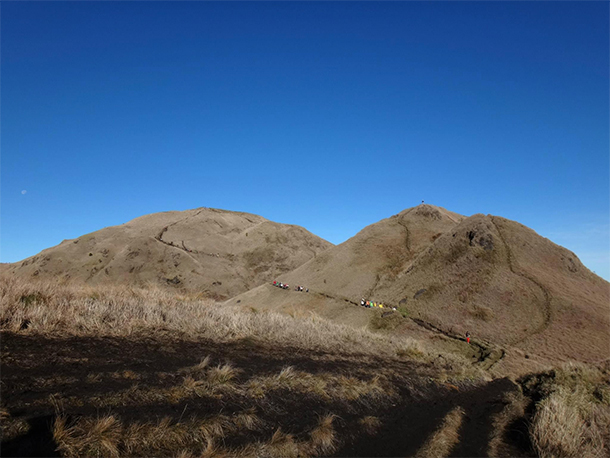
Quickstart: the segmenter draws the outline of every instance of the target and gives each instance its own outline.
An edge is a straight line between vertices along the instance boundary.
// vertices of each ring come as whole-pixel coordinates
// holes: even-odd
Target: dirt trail
[[[543,321],[541,325],[524,338],[511,341],[510,345],[524,342],[531,337],[544,331],[550,324],[552,320],[551,301],[551,296],[548,290],[542,284],[529,274],[521,271],[516,271],[514,267],[512,251],[505,239],[503,234],[495,220],[497,218],[492,215],[491,220],[495,227],[506,250],[507,256],[507,261],[509,268],[512,273],[528,280],[537,286],[542,292],[544,296],[544,301],[542,305]]]
[[[230,256],[222,256],[217,253],[209,253],[187,248],[183,240],[181,241],[181,245],[174,244],[173,242],[167,242],[163,240],[163,235],[170,227],[175,225],[186,221],[191,218],[195,217],[200,214],[204,210],[199,210],[196,214],[188,216],[182,219],[168,225],[164,227],[154,239],[155,240],[169,247],[178,249],[184,252],[194,261],[200,264],[199,260],[198,260],[191,254],[200,254],[212,257],[220,257],[232,260]]]
[[[377,288],[381,279],[381,277],[377,272],[376,276],[375,281],[371,288],[370,289],[366,294],[366,297],[372,297],[374,293],[374,292]]]
[[[473,363],[485,370],[489,370],[497,363],[504,358],[506,353],[504,349],[500,347],[494,346],[486,342],[471,339],[470,345],[477,349],[475,353],[477,361]],[[418,318],[405,317],[419,326],[424,328],[429,331],[439,334],[459,342],[466,342],[466,338],[444,330],[430,323]],[[340,302],[345,302],[356,306],[360,306],[360,304],[345,297],[330,294],[322,292],[312,292],[304,294],[318,295],[322,297]]]
[[[397,224],[398,224],[405,229],[406,235],[405,245],[408,252],[411,253],[410,234],[409,230],[406,224],[401,220],[396,220]]]
[[[498,362],[503,359],[506,353],[504,349],[477,340],[471,339],[470,345],[478,349],[476,352],[477,360],[474,364],[475,364],[485,370],[489,370]],[[410,318],[414,323],[426,329],[443,335],[457,341],[466,342],[466,338],[462,337],[458,335],[444,330],[426,321],[416,318]]]

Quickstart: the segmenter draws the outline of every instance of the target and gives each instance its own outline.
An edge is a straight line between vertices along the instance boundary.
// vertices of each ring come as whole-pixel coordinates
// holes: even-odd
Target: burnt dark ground
[[[67,417],[115,415],[124,423],[153,421],[168,416],[176,421],[219,414],[230,415],[251,408],[264,420],[264,428],[255,432],[246,432],[225,439],[225,447],[235,447],[257,440],[268,440],[277,428],[304,439],[315,426],[320,415],[331,413],[338,416],[334,424],[341,444],[333,456],[413,456],[446,415],[455,406],[462,406],[466,413],[460,433],[460,441],[451,456],[486,456],[492,425],[492,416],[503,408],[502,395],[518,388],[509,379],[498,379],[485,384],[460,384],[459,389],[429,379],[438,369],[427,363],[380,358],[368,355],[342,355],[265,345],[249,339],[228,344],[209,341],[186,341],[165,336],[52,338],[3,332],[1,336],[2,352],[2,405],[13,419],[23,419],[30,424],[27,434],[2,442],[2,456],[58,456],[51,431],[56,412],[50,397],[60,400]],[[233,394],[220,397],[193,397],[174,403],[133,404],[100,408],[89,402],[91,398],[108,396],[137,384],[143,388],[167,388],[182,383],[181,369],[195,365],[208,354],[214,365],[227,361],[241,370],[236,382],[241,384],[254,376],[275,375],[286,366],[314,374],[329,373],[368,380],[377,375],[384,376],[400,395],[394,398],[353,402],[330,400],[285,390],[270,392],[265,398],[254,398]],[[383,425],[375,436],[365,435],[357,421],[367,415],[378,416]],[[131,377],[115,376],[129,370]]]

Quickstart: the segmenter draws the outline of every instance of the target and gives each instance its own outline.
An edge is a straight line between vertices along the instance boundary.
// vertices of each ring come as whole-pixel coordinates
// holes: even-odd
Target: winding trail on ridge
[[[410,232],[406,223],[401,219],[396,218],[395,222],[404,229],[406,234],[405,237],[405,248],[410,255],[412,253],[410,239]],[[381,275],[377,272],[375,282],[366,295],[367,297],[371,297],[379,284],[381,280]],[[412,209],[407,212],[400,218],[403,218],[413,210]]]
[[[165,226],[157,236],[153,238],[157,241],[169,247],[178,249],[185,252],[188,256],[190,258],[198,264],[201,265],[198,259],[193,256],[192,253],[200,253],[196,250],[188,250],[184,244],[184,240],[182,240],[182,246],[176,245],[170,242],[163,241],[163,235],[168,229],[176,224],[181,223],[187,220],[192,217],[199,215],[204,209],[202,209],[193,215],[188,216]],[[207,252],[202,254],[208,254]]]
[[[187,220],[200,214],[204,209],[201,209],[196,213],[174,222],[165,227],[161,230],[157,236],[153,237],[155,240],[169,247],[178,249],[184,252],[194,261],[198,264],[201,265],[200,261],[195,258],[192,254],[202,254],[204,255],[218,257],[216,254],[211,253],[207,253],[201,252],[197,250],[188,250],[182,240],[182,246],[174,244],[173,242],[167,242],[162,239],[163,235],[170,227]]]
[[[410,233],[408,228],[405,222],[401,220],[396,220],[397,224],[398,224],[405,229],[406,235],[405,245],[408,252],[411,253],[410,237]]]
[[[506,353],[504,349],[477,340],[471,339],[470,344],[477,349],[476,354],[477,360],[472,364],[476,364],[485,370],[489,370],[497,363],[505,357]],[[424,328],[429,331],[439,334],[456,341],[466,342],[465,338],[453,333],[444,330],[430,323],[418,318],[404,317],[417,325]],[[357,306],[361,305],[345,297],[337,296],[322,292],[316,292],[312,291],[311,294],[321,296],[332,300],[345,302]]]
[[[478,364],[483,370],[488,370],[505,357],[506,352],[503,348],[481,341],[471,339],[470,344],[477,349],[476,354],[477,360],[474,364]],[[465,338],[445,330],[419,318],[405,317],[417,325],[424,328],[429,331],[439,334],[456,341],[466,342]],[[360,304],[347,298],[320,292],[312,292],[326,298],[338,301],[343,301],[353,305],[359,306]],[[405,246],[408,252],[411,253],[410,236],[410,232],[405,222],[401,219],[396,219],[396,223],[405,229],[406,235]],[[380,282],[380,276],[378,273],[374,283],[368,292],[367,297],[371,297]],[[548,301],[548,293],[541,285],[531,278],[526,277],[540,286]],[[510,255],[507,244],[501,236],[503,243],[507,247],[507,251]],[[510,259],[509,264],[513,273],[512,259]]]
[[[540,333],[547,329],[552,320],[552,314],[550,302],[551,302],[551,295],[547,289],[538,281],[530,275],[524,272],[516,271],[514,267],[512,252],[505,239],[503,234],[495,220],[496,216],[491,216],[491,220],[499,235],[506,250],[507,256],[507,260],[509,268],[512,273],[528,280],[537,286],[542,292],[544,296],[544,303],[542,304],[543,320],[541,325],[524,338],[515,340],[510,342],[511,345],[524,342],[531,337]]]

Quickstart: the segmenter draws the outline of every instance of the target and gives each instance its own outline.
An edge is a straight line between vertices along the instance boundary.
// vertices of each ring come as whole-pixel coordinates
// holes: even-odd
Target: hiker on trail
[[[379,306],[379,308],[383,308],[383,304],[380,303]]]
[[[309,288],[307,288],[306,290],[307,294],[309,292]]]
[[[273,286],[277,286],[277,282],[275,281],[273,281]]]
[[[370,306],[370,302],[367,300],[365,303],[365,307],[369,308]]]
[[[365,301],[363,297],[361,300],[361,306],[364,306],[365,305]]]
[[[466,340],[469,345],[470,342],[470,334],[468,330],[466,333]]]

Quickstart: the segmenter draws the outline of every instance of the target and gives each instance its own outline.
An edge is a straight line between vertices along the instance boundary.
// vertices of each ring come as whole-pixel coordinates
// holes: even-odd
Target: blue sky
[[[597,2],[1,2],[1,262],[15,262],[60,242],[152,212],[208,207],[251,212],[279,222],[297,224],[336,244],[348,239],[365,226],[424,201],[462,214],[489,213],[515,220],[575,252],[590,269],[610,279],[609,96],[609,3]]]

